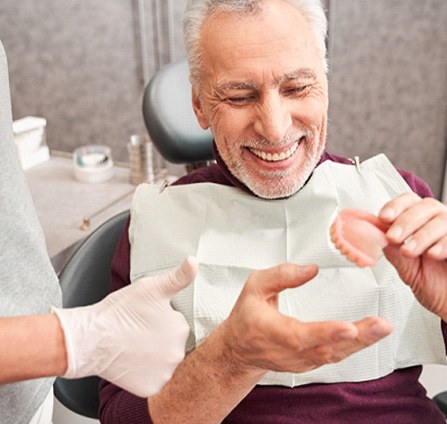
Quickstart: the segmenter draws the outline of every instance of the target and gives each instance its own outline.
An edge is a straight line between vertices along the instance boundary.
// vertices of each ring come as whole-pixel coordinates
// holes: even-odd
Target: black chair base
[[[59,274],[59,278],[63,296],[63,305],[67,308],[88,305],[98,302],[109,293],[111,261],[117,244],[129,215],[129,211],[124,211],[110,219],[101,225],[82,242]],[[99,380],[98,376],[71,380],[57,377],[54,384],[55,397],[66,407],[77,414],[94,419],[98,419],[99,395]]]
[[[443,392],[442,392],[435,396],[433,399],[442,412],[445,418],[447,418],[447,391]]]
[[[54,393],[57,399],[65,406],[69,409],[83,416],[94,419],[98,419],[98,412],[99,398],[98,387],[100,380],[98,377],[88,377],[86,378],[69,380],[61,378],[57,378],[54,384]]]

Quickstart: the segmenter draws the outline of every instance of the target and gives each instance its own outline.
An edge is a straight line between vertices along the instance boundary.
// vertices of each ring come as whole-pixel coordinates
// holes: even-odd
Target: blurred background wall
[[[70,152],[80,145],[97,143],[111,145],[115,159],[127,161],[126,144],[133,133],[145,133],[141,112],[141,98],[144,85],[153,73],[162,65],[184,57],[180,20],[187,0],[0,0],[0,37],[8,54],[14,119],[29,115],[40,116],[47,118],[47,140],[50,148]],[[412,170],[430,184],[436,196],[440,197],[443,189],[447,136],[447,0],[324,0],[330,24],[328,44],[330,67],[330,99],[328,149],[334,152],[363,159],[380,152],[385,152],[397,166]]]
[[[428,182],[436,195],[440,197],[443,185],[447,138],[447,0],[330,0],[329,5],[330,31],[329,40],[330,80],[330,121],[328,147],[334,151],[365,158],[380,152],[386,153],[396,166],[411,170]]]

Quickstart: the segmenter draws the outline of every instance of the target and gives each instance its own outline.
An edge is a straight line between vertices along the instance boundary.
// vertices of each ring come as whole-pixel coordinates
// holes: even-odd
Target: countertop
[[[124,166],[114,166],[113,176],[110,180],[100,183],[84,183],[75,179],[71,157],[52,154],[50,160],[27,170],[25,174],[35,206],[45,237],[48,253],[51,259],[57,263],[55,268],[60,268],[65,258],[60,259],[60,255],[67,256],[67,252],[73,251],[75,246],[101,224],[116,214],[130,208],[132,197],[135,187],[130,182],[130,169]],[[90,226],[86,229],[81,229],[84,218],[89,218]]]

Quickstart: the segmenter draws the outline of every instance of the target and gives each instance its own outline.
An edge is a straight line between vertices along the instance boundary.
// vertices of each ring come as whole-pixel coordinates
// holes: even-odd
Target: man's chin
[[[304,184],[303,182],[296,180],[289,182],[279,181],[273,184],[271,180],[267,182],[258,182],[248,181],[243,183],[258,197],[271,200],[276,199],[280,199],[289,197],[293,195],[301,189]]]

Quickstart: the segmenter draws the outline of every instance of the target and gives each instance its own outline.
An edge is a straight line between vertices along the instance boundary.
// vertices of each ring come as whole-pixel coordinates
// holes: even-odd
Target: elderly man
[[[156,195],[149,187],[140,187],[134,200],[129,235],[124,233],[115,259],[113,290],[138,278],[173,266],[184,253],[197,255],[201,267],[193,286],[174,298],[174,306],[185,315],[192,329],[187,348],[189,353],[160,393],[148,400],[139,399],[103,381],[101,393],[101,418],[103,423],[273,423],[290,424],[317,422],[345,424],[364,422],[410,423],[444,423],[441,414],[418,381],[422,363],[445,361],[445,346],[440,324],[447,316],[447,208],[431,198],[427,185],[410,173],[396,170],[383,155],[362,163],[358,170],[348,160],[325,152],[328,99],[325,54],[326,20],[318,0],[190,0],[185,16],[185,37],[191,76],[193,106],[200,125],[213,131],[217,164],[182,178],[175,185]],[[360,269],[348,264],[328,241],[328,227],[339,209],[354,206],[374,212],[388,229],[386,235],[389,245],[376,268]],[[171,241],[170,257],[165,246],[158,243],[161,230]]]

